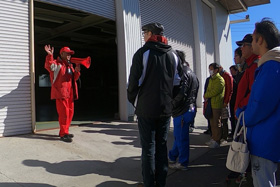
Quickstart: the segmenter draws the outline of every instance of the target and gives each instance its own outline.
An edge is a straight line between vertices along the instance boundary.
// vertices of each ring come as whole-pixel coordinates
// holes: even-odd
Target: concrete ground
[[[58,135],[58,129],[40,131],[34,134],[0,138],[0,187],[51,187],[55,186],[62,187],[116,187],[137,186],[136,184],[142,180],[141,171],[141,162],[140,158],[141,152],[137,124],[118,121],[95,121],[91,122],[80,122],[70,128],[70,132],[75,135],[73,143],[66,143],[59,140]],[[217,149],[209,149],[204,143],[210,139],[209,135],[202,134],[207,127],[207,122],[203,116],[200,108],[195,121],[196,129],[190,135],[190,169],[187,171],[178,171],[170,170],[167,179],[167,187],[195,186],[196,187],[221,186],[226,186],[225,179],[229,172],[225,166],[226,159],[229,143]],[[171,128],[167,147],[171,148],[173,143],[172,126]]]

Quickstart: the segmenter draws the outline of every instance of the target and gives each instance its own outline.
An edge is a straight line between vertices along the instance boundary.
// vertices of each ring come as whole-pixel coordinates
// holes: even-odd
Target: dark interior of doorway
[[[64,46],[68,46],[75,51],[74,57],[85,57],[90,56],[92,60],[91,68],[87,69],[82,66],[80,80],[78,81],[79,91],[79,100],[75,101],[75,112],[73,120],[77,121],[100,120],[116,118],[118,111],[118,76],[117,57],[116,34],[116,25],[115,21],[95,15],[75,10],[46,3],[34,1],[34,26],[35,48],[35,69],[36,117],[37,123],[42,122],[57,121],[57,114],[55,105],[55,101],[50,100],[50,89],[48,79],[48,72],[44,68],[44,64],[46,53],[44,50],[44,45],[49,44],[55,48],[54,57],[58,57],[60,48]]]

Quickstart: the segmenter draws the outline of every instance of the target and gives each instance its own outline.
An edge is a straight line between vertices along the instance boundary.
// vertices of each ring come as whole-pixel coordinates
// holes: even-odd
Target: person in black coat
[[[172,169],[187,170],[189,162],[189,127],[193,122],[196,114],[197,108],[196,102],[199,86],[199,82],[196,76],[193,71],[189,68],[188,64],[185,60],[185,55],[183,51],[178,51],[177,49],[177,53],[181,61],[183,68],[184,76],[181,81],[180,85],[175,87],[173,92],[174,98],[172,102],[173,106],[172,115],[173,119],[174,131],[174,141],[173,148],[169,152],[169,163],[170,161],[169,167]],[[178,162],[175,161],[178,159]]]
[[[169,128],[172,111],[173,87],[180,84],[182,73],[179,60],[176,54],[170,45],[167,45],[167,40],[163,35],[163,26],[158,23],[150,23],[142,27],[144,39],[146,43],[134,54],[131,69],[130,68],[129,82],[127,92],[129,102],[136,108],[135,112],[138,119],[138,125],[142,149],[142,172],[144,185],[145,187],[158,186],[165,186],[168,170],[167,143],[167,136]]]

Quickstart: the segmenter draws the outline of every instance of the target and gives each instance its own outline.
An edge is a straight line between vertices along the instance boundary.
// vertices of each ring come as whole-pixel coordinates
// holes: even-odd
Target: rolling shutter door
[[[153,22],[158,22],[164,25],[165,30],[164,34],[168,40],[168,44],[172,46],[176,50],[180,50],[184,51],[186,55],[186,59],[190,64],[191,68],[195,67],[194,62],[194,39],[191,8],[190,0],[178,0],[152,1],[140,0],[141,23],[143,27],[143,25]]]
[[[1,16],[0,25],[1,28],[0,33],[0,76],[0,136],[6,136],[30,133],[32,129],[31,126],[31,95],[30,72],[29,42],[29,8],[28,1],[16,0],[11,1],[5,0],[1,1],[0,10],[0,18]]]
[[[115,20],[115,1],[113,0],[68,0],[39,0],[37,1],[45,2],[49,3],[66,7],[85,12],[90,13],[103,17],[113,20]]]
[[[206,64],[206,69],[208,69],[208,67],[211,63],[215,62],[215,55],[214,57],[215,52],[214,33],[213,24],[213,20],[212,11],[210,7],[204,3],[202,3],[203,12],[204,26],[205,43],[206,51],[206,57],[205,62],[206,60],[205,66]]]

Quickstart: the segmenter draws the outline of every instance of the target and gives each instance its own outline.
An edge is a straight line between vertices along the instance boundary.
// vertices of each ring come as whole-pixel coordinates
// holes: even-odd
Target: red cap
[[[63,52],[70,53],[72,56],[74,53],[75,52],[68,47],[63,47],[62,49],[61,47],[60,54]]]

